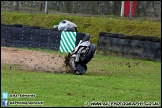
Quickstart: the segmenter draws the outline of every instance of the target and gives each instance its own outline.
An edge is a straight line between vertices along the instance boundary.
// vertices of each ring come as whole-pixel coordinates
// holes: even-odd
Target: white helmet
[[[63,31],[74,31],[78,32],[78,30],[76,24],[73,23],[67,20],[64,20],[60,22],[58,26],[58,30]]]

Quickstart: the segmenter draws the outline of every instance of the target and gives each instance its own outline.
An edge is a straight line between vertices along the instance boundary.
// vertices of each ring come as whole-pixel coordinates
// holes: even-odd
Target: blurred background
[[[131,12],[132,17],[137,18],[143,17],[152,18],[161,19],[161,1],[118,1],[1,1],[1,11],[3,10],[10,11],[14,11],[33,12],[50,14],[55,13],[62,13],[76,14],[88,16],[90,15],[99,16],[121,16],[128,17],[130,12],[130,9],[132,9],[132,14]]]

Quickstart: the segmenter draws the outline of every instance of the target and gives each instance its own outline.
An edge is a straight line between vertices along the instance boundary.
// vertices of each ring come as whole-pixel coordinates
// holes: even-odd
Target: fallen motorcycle
[[[96,46],[95,44],[91,44],[89,41],[90,37],[90,35],[88,32],[82,40],[81,39],[78,45],[77,45],[71,53],[70,51],[66,57],[65,55],[65,62],[66,66],[69,66],[74,74],[81,75],[83,75],[87,70],[87,65],[85,65],[89,62],[90,62],[91,59],[94,58],[96,50]]]

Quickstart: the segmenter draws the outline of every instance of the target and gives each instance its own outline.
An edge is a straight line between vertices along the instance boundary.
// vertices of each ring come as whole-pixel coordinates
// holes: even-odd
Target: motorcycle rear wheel
[[[76,67],[75,68],[74,73],[78,75],[83,75],[87,70],[87,65],[85,64],[75,64]]]

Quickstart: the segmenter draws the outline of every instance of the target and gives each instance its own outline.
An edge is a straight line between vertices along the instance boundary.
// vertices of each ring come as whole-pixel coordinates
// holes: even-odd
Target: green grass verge
[[[134,102],[144,102],[148,104],[156,102],[161,105],[161,63],[159,62],[139,60],[137,59],[130,59],[118,57],[105,56],[97,55],[87,64],[88,68],[87,72],[83,75],[65,74],[56,74],[37,72],[38,71],[33,72],[26,70],[19,70],[17,67],[18,65],[1,64],[1,92],[7,92],[10,94],[14,94],[14,93],[18,94],[22,93],[31,94],[31,93],[36,94],[36,98],[9,98],[9,101],[44,101],[44,105],[36,105],[39,106],[47,106],[64,107],[62,106],[69,107],[77,107],[84,106],[84,102],[89,102],[89,107],[91,102],[115,102],[113,101],[120,102],[127,102],[125,101]],[[19,105],[8,105],[11,106],[21,106]],[[51,53],[49,50],[47,53]],[[31,104],[27,106],[32,106]],[[12,67],[10,70],[10,66]]]
[[[161,26],[161,22],[159,21],[153,21],[146,19],[148,18],[143,19],[145,18],[138,19],[140,18],[133,18],[133,20],[129,20],[128,18],[115,17],[111,16],[104,17],[88,16],[89,17],[76,15],[64,14],[55,14],[57,13],[51,14],[47,14],[31,13],[15,12],[1,11],[1,23],[6,24],[22,24],[32,26],[42,26],[46,28],[53,28],[53,26],[59,24],[59,22],[66,19],[67,20],[74,22],[78,27],[79,32],[84,33],[90,33],[91,35],[91,39],[89,40],[93,43],[97,44],[99,33],[100,32],[106,32],[123,34],[127,36],[137,35],[146,36],[154,36],[162,38],[161,37],[161,30],[160,32]]]

